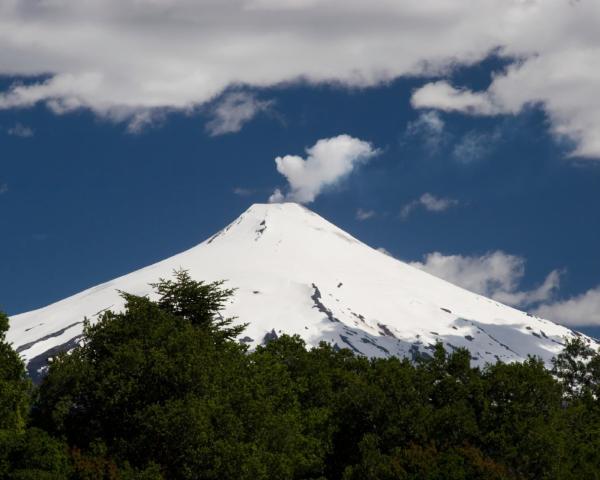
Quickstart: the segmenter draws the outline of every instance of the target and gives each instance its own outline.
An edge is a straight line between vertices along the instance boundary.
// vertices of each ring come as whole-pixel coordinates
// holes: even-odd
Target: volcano
[[[581,334],[459,287],[373,249],[306,208],[294,203],[255,204],[225,228],[195,247],[157,263],[86,290],[43,308],[11,317],[7,338],[27,362],[30,374],[38,376],[50,357],[60,350],[68,350],[82,340],[84,317],[93,322],[107,309],[118,310],[124,305],[118,291],[153,296],[151,285],[160,278],[171,278],[175,270],[186,269],[196,281],[226,280],[226,286],[237,290],[221,314],[237,317],[237,322],[250,324],[238,340],[252,348],[282,334],[298,334],[310,347],[324,341],[341,348],[348,348],[358,354],[373,357],[396,356],[414,358],[431,355],[436,343],[441,342],[449,352],[462,346],[470,350],[473,364],[521,361],[532,355],[540,357],[547,365],[563,348],[565,340]]]

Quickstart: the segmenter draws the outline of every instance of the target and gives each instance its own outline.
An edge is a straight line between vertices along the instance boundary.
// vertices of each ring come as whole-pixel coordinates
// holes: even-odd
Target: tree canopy
[[[85,323],[85,341],[71,352],[60,354],[51,362],[48,374],[39,388],[34,389],[26,377],[23,363],[1,336],[0,349],[0,478],[97,479],[292,479],[371,480],[406,479],[598,479],[600,468],[600,405],[598,397],[600,355],[581,340],[568,343],[550,371],[535,357],[523,363],[489,365],[482,369],[471,367],[469,351],[460,348],[450,353],[438,344],[432,357],[414,362],[400,358],[369,359],[324,343],[309,350],[301,338],[282,335],[250,352],[235,339],[244,329],[218,313],[235,292],[219,283],[197,282],[182,270],[171,280],[160,280],[155,286],[157,300],[124,293],[125,305],[121,312],[105,311],[95,324]],[[1,332],[7,331],[7,318],[1,315]]]

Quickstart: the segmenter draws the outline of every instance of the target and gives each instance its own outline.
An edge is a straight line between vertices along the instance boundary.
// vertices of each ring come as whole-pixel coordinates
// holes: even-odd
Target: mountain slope
[[[212,237],[195,247],[158,263],[94,287],[44,308],[12,317],[8,338],[29,364],[29,372],[36,372],[57,349],[69,348],[80,340],[85,315],[93,321],[102,310],[121,308],[122,302],[117,290],[138,294],[151,294],[150,283],[169,277],[175,269],[186,268],[194,279],[209,281],[223,279],[238,291],[223,313],[250,324],[240,340],[254,346],[279,333],[299,334],[311,346],[323,340],[368,356],[396,355],[414,357],[419,354],[427,355],[439,340],[449,349],[468,347],[475,363],[524,360],[528,355],[537,355],[547,362],[561,350],[564,340],[578,334],[566,328],[517,310],[463,289],[372,249],[314,213],[297,204],[281,204],[253,205],[235,221]]]

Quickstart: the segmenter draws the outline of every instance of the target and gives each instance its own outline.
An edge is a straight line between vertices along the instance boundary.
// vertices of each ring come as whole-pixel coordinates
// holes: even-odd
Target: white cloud
[[[452,150],[452,157],[460,163],[467,164],[477,161],[487,156],[498,141],[500,137],[498,132],[489,133],[474,131],[470,131],[465,134],[454,146]]]
[[[600,325],[600,285],[582,294],[569,299],[555,302],[543,305],[535,310],[535,314],[541,317],[549,319],[558,323],[575,326],[590,325]]]
[[[7,193],[9,189],[8,186],[8,184],[4,183],[0,183],[0,195],[3,194]]]
[[[0,108],[29,107],[41,101],[58,113],[84,107],[115,120],[128,121],[142,110],[163,109],[187,110],[211,101],[232,85],[271,86],[300,79],[310,82],[333,82],[360,87],[377,84],[401,76],[427,74],[445,76],[454,66],[474,64],[494,52],[504,57],[519,59],[507,72],[497,76],[487,92],[470,92],[437,82],[414,93],[416,104],[482,114],[517,112],[527,104],[539,103],[548,111],[554,133],[574,139],[578,155],[600,157],[600,97],[596,94],[600,78],[600,2],[557,0],[420,0],[416,2],[385,0],[239,0],[226,1],[198,0],[4,0],[0,5],[0,75],[31,76],[32,81],[10,87],[0,95]],[[47,76],[41,82],[36,76]]]
[[[249,0],[249,1],[246,7],[249,10],[255,9],[260,10],[298,10],[315,5],[320,0]]]
[[[258,100],[255,95],[245,92],[232,92],[224,96],[211,110],[210,114],[212,118],[206,125],[207,130],[211,136],[221,135],[240,131],[243,125],[249,121],[260,112],[267,110],[272,106],[272,102]]]
[[[535,315],[562,324],[571,326],[600,325],[600,285],[582,294],[558,302],[555,297],[559,289],[561,272],[557,270],[551,271],[540,285],[530,290],[522,290],[520,286],[525,272],[525,261],[522,257],[508,254],[501,251],[495,251],[479,256],[444,255],[436,251],[425,256],[423,262],[413,262],[412,265],[464,288],[506,304],[522,308],[536,306],[532,311]]]
[[[7,130],[8,135],[24,138],[33,137],[34,133],[33,129],[20,123],[16,123],[15,125]]]
[[[436,212],[440,212],[446,210],[459,202],[455,200],[447,198],[438,198],[428,193],[424,193],[419,200],[426,210]]]
[[[525,306],[547,301],[556,293],[560,285],[560,278],[561,272],[557,270],[552,270],[546,277],[542,284],[536,288],[528,291],[505,291],[499,290],[494,293],[493,298],[503,303],[510,305],[516,305]]]
[[[582,38],[573,38],[573,44],[568,41],[562,49],[531,57],[522,62],[509,68],[506,73],[496,76],[487,90],[480,92],[474,92],[467,90],[458,90],[444,81],[427,84],[413,93],[412,104],[417,108],[435,108],[445,111],[457,111],[474,115],[516,114],[530,105],[540,105],[546,112],[551,122],[551,131],[558,138],[567,138],[576,145],[570,155],[593,159],[600,159],[600,102],[595,85],[600,84],[600,41],[595,41],[593,46],[582,43]],[[571,8],[576,9],[582,8],[582,2]]]
[[[445,133],[445,123],[437,111],[426,111],[420,113],[419,117],[415,120],[408,123],[406,130],[406,135],[412,137],[419,137],[427,149],[432,153],[436,153],[440,148],[447,136]]]
[[[437,213],[442,212],[459,204],[458,200],[447,198],[439,198],[429,193],[425,193],[418,199],[414,200],[403,206],[400,212],[400,218],[407,219],[417,208],[423,208],[428,211]]]
[[[289,192],[284,194],[278,188],[270,198],[269,202],[293,201],[301,203],[310,203],[326,188],[335,185],[346,177],[358,166],[365,163],[379,152],[369,143],[347,135],[339,135],[339,136],[317,141],[312,147],[306,149],[306,159],[296,155],[287,155],[275,159],[278,172],[285,176],[289,184]]]
[[[438,81],[427,84],[413,92],[411,99],[411,103],[414,108],[433,108],[445,111],[458,111],[480,115],[491,115],[500,113],[500,110],[495,107],[486,93],[472,92],[468,90],[460,89],[455,88],[445,81]]]
[[[278,187],[270,196],[268,200],[270,204],[271,203],[280,203],[286,201],[286,197],[281,191]]]
[[[556,270],[550,272],[542,284],[536,288],[524,291],[518,289],[525,272],[525,260],[521,257],[504,253],[500,251],[495,251],[479,256],[445,255],[435,252],[426,255],[423,262],[413,262],[412,265],[469,290],[511,305],[524,307],[546,301],[552,298],[559,286],[560,280],[560,272]]]
[[[157,109],[153,110],[143,110],[132,114],[131,118],[128,121],[127,128],[127,132],[131,134],[139,134],[150,127],[161,123],[165,120],[166,112],[162,109]]]
[[[377,213],[373,210],[367,210],[360,208],[356,211],[356,215],[355,215],[357,220],[362,221],[367,220],[373,218],[376,214]]]

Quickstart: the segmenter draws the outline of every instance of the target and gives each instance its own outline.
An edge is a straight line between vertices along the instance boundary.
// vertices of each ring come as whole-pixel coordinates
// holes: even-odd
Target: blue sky
[[[348,164],[349,171],[316,189],[315,199],[307,206],[370,245],[481,292],[598,335],[600,320],[600,215],[600,152],[594,151],[596,139],[585,112],[566,121],[553,89],[545,102],[525,101],[515,109],[506,87],[495,81],[514,68],[515,60],[490,48],[474,61],[416,75],[400,74],[370,82],[294,80],[228,83],[209,99],[187,99],[185,109],[171,99],[162,108],[122,106],[117,99],[108,111],[101,105],[114,93],[105,89],[89,98],[78,92],[76,107],[70,108],[71,97],[56,93],[26,101],[14,91],[19,86],[50,85],[56,75],[5,74],[0,81],[0,250],[0,306],[11,315],[33,309],[179,252],[202,241],[254,203],[267,201],[276,188],[289,195],[295,180],[279,172],[274,158],[291,154],[306,160],[308,147],[343,134],[371,145],[374,154],[360,162]],[[427,255],[438,251],[437,263]],[[566,305],[574,314],[567,319]],[[597,304],[595,316],[587,314]]]

